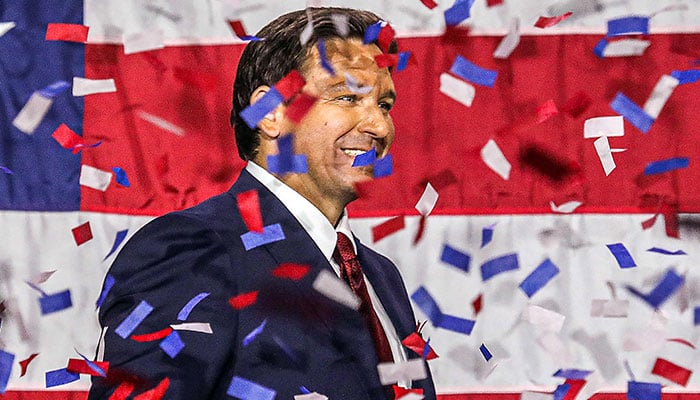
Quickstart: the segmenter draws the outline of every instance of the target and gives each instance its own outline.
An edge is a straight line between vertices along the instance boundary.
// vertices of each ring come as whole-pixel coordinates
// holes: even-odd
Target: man
[[[188,210],[167,214],[146,225],[124,246],[107,275],[114,282],[99,310],[104,334],[98,350],[110,364],[105,377],[94,377],[89,399],[106,399],[116,391],[122,393],[165,392],[165,398],[182,399],[267,398],[288,399],[313,391],[334,399],[391,399],[391,386],[382,387],[377,368],[379,362],[399,362],[419,356],[403,348],[400,342],[415,330],[415,321],[403,283],[395,265],[355,240],[349,228],[345,206],[357,197],[356,184],[373,178],[372,166],[352,167],[355,156],[375,148],[378,158],[387,155],[395,133],[389,112],[396,98],[389,69],[377,67],[374,57],[383,53],[378,44],[362,44],[365,30],[380,19],[372,13],[348,9],[314,8],[283,15],[266,26],[256,35],[264,40],[250,42],[241,57],[234,86],[232,118],[240,156],[249,163],[229,191]],[[297,124],[287,115],[289,100],[273,109],[251,128],[241,115],[244,109],[264,98],[278,81],[296,69],[306,81],[302,92],[318,99]],[[295,154],[306,156],[306,172],[273,172],[269,161],[279,156],[281,140],[292,136]],[[316,285],[325,274],[345,278],[357,296],[358,309]],[[251,232],[246,220],[252,209],[240,199],[255,192],[266,233]],[[427,378],[398,383],[422,389],[427,400],[436,397],[428,370]],[[336,30],[333,15],[346,15],[348,32],[344,36]],[[304,45],[299,39],[311,17],[314,32]]]

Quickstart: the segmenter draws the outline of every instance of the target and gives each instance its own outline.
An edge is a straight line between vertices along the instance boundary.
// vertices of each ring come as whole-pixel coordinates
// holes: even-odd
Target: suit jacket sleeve
[[[228,304],[228,298],[237,294],[230,256],[220,237],[195,218],[170,213],[149,223],[130,239],[116,259],[109,272],[116,280],[99,311],[100,324],[108,329],[104,337],[104,360],[110,363],[107,377],[94,377],[89,399],[107,399],[121,383],[128,382],[134,385],[134,394],[152,389],[167,377],[169,382],[166,398],[208,398],[209,392],[227,390],[216,387],[221,380],[219,374],[235,361],[234,346],[229,345],[238,341],[236,337],[237,313]],[[114,331],[143,300],[154,309],[133,332],[132,336],[157,332],[183,322],[200,322],[209,323],[215,335],[190,331],[176,331],[186,346],[172,359],[160,346],[164,339],[141,342],[118,336]],[[202,292],[208,295],[194,307],[185,321],[178,320],[179,311],[193,298]]]

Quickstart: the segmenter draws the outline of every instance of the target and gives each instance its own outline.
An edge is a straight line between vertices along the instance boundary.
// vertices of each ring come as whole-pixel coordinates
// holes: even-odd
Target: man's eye
[[[352,95],[344,95],[336,97],[336,100],[340,101],[349,102],[355,102],[357,98],[356,96]]]
[[[393,104],[388,102],[380,102],[378,106],[387,112],[388,112],[393,108]]]

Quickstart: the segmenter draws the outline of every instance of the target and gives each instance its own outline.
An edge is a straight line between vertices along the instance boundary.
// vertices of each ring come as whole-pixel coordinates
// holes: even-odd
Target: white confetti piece
[[[109,186],[111,182],[112,176],[111,172],[101,170],[88,165],[82,165],[80,177],[79,184],[85,186],[104,192]]]
[[[610,42],[603,51],[603,57],[615,57],[638,56],[643,55],[645,51],[651,43],[650,41],[635,39],[623,39]]]
[[[32,134],[43,120],[45,116],[52,104],[52,99],[44,97],[37,92],[34,92],[15,118],[13,121],[14,126],[21,131],[27,134]]]
[[[430,214],[434,207],[438,199],[439,195],[435,190],[430,183],[427,183],[426,187],[421,197],[415,207],[421,215],[426,216]]]
[[[607,116],[603,117],[598,117],[587,119],[584,123],[584,138],[613,137],[619,137],[624,136],[624,118],[621,116]]]
[[[645,103],[643,107],[644,111],[651,117],[654,119],[658,118],[659,114],[676,87],[680,84],[679,80],[669,75],[663,75],[657,82],[650,96]]]
[[[89,79],[77,77],[73,77],[73,83],[72,94],[77,97],[79,96],[83,96],[92,94],[116,92],[116,88],[114,79]]]
[[[423,360],[419,358],[403,362],[395,363],[378,363],[377,368],[382,385],[387,385],[396,383],[400,381],[407,381],[425,379],[427,374]]]
[[[136,113],[140,118],[153,124],[157,126],[178,136],[184,136],[185,130],[177,125],[173,124],[166,120],[152,114],[140,110]]]
[[[482,159],[486,164],[490,168],[505,180],[508,180],[511,169],[511,165],[505,157],[500,149],[493,139],[490,139],[487,143],[481,150],[481,155]]]
[[[347,284],[328,270],[322,270],[316,278],[313,284],[313,288],[322,294],[331,299],[347,306],[353,309],[359,309],[360,303],[360,299],[355,295]]]
[[[554,202],[550,201],[550,207],[553,212],[562,213],[566,214],[574,212],[583,202],[577,201],[570,201],[557,206]]]
[[[186,331],[198,332],[212,334],[213,332],[211,328],[210,323],[202,323],[190,322],[188,323],[173,324],[169,326],[175,330]]]
[[[474,86],[457,78],[454,77],[447,73],[442,73],[440,76],[440,92],[460,103],[468,107],[471,105],[475,96],[475,90]]]
[[[513,18],[510,25],[507,35],[503,38],[494,52],[493,57],[497,59],[507,59],[515,49],[519,43],[520,39],[519,18]]]

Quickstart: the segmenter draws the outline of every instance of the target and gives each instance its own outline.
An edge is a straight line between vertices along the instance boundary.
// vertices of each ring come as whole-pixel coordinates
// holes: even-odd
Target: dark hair
[[[244,50],[239,62],[233,89],[233,105],[230,121],[234,129],[239,155],[243,160],[249,160],[255,157],[260,141],[257,129],[251,129],[240,116],[241,111],[249,105],[251,96],[255,89],[263,85],[272,86],[294,69],[300,70],[312,49],[319,39],[346,38],[363,38],[366,29],[382,19],[372,12],[345,8],[325,7],[323,8],[309,8],[288,13],[277,18],[261,29],[255,36],[264,40],[250,41]],[[336,29],[333,18],[335,14],[347,16],[347,36],[342,36]],[[301,44],[300,36],[307,25],[309,16],[312,20],[313,32],[305,45]],[[396,52],[397,45],[393,41],[388,51]]]

